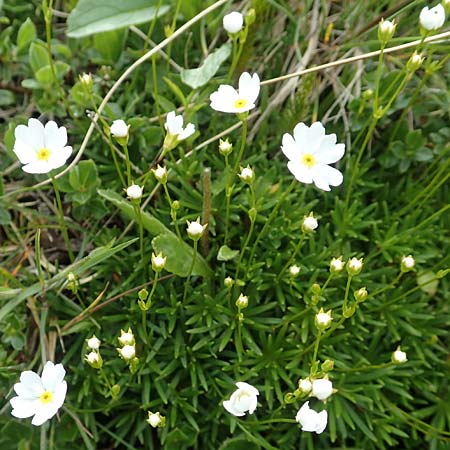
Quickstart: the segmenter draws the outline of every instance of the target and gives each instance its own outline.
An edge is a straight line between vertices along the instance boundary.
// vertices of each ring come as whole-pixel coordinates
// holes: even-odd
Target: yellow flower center
[[[47,161],[49,158],[51,153],[49,149],[44,147],[39,150],[38,149],[37,156],[38,160],[45,161]]]
[[[237,99],[236,101],[235,99],[234,105],[236,109],[241,109],[245,107],[247,103],[247,100],[243,99]]]
[[[303,164],[310,168],[314,166],[315,164],[315,159],[313,155],[309,154],[304,154],[302,158],[303,162]]]
[[[48,391],[46,391],[40,396],[40,400],[42,404],[47,404],[51,402],[53,398],[53,396],[52,392]]]

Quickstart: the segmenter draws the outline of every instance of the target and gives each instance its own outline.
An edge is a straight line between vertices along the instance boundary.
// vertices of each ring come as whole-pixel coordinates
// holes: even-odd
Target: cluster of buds
[[[99,348],[101,343],[101,341],[94,335],[86,341],[87,346],[90,351],[89,353],[85,355],[85,361],[92,367],[96,369],[100,369],[103,365],[103,361],[101,356],[99,352]]]
[[[337,391],[333,386],[332,382],[328,379],[328,375],[326,375],[322,378],[309,377],[298,380],[298,389],[294,393],[295,398],[300,398],[308,396],[310,397],[314,397],[321,401],[326,402],[329,397]]]
[[[136,347],[135,338],[132,332],[131,328],[129,328],[128,331],[121,330],[121,334],[118,340],[121,347],[117,349],[119,356],[128,364],[131,373],[135,373],[139,364],[139,360],[136,356]]]

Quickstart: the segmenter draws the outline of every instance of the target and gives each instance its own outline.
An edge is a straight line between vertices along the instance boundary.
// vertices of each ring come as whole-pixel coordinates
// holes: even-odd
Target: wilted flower
[[[231,34],[235,34],[242,30],[242,26],[243,28],[244,18],[243,16],[240,12],[234,11],[223,17],[223,26],[226,31]]]
[[[333,388],[332,383],[331,381],[325,378],[321,379],[316,379],[312,381],[312,387],[311,396],[313,396],[320,400],[324,401],[325,400],[330,396],[331,396],[333,392]]]
[[[24,125],[18,125],[15,129],[15,141],[13,150],[20,162],[25,165],[21,169],[28,173],[39,174],[47,173],[64,165],[72,152],[72,146],[66,146],[67,142],[67,131],[65,127],[58,127],[54,121],[48,121],[45,126],[37,119],[31,118],[28,121],[28,126]]]
[[[141,199],[143,191],[143,187],[142,187],[138,185],[134,184],[130,186],[126,189],[126,191],[127,197],[132,200],[137,200]]]
[[[165,426],[165,417],[160,414],[159,412],[155,413],[153,413],[150,411],[148,411],[148,419],[146,420],[148,424],[152,426],[153,428],[157,428],[157,427],[161,428]]]
[[[116,120],[115,119],[110,127],[110,134],[116,138],[124,138],[128,137],[129,131],[129,127],[124,120],[120,119]]]
[[[201,238],[205,229],[207,225],[202,225],[201,226],[200,221],[199,217],[196,221],[192,221],[192,222],[187,221],[188,226],[187,228],[187,232],[190,238],[195,241]]]
[[[295,265],[293,265],[289,267],[289,272],[292,277],[297,277],[299,275],[300,271],[301,270],[299,266]]]
[[[328,417],[326,409],[318,413],[315,411],[309,408],[309,401],[306,401],[299,410],[296,416],[296,421],[302,425],[302,430],[309,432],[314,432],[318,434],[322,433],[325,429],[327,425],[327,419]]]
[[[428,6],[424,7],[421,12],[419,18],[420,24],[425,30],[429,31],[436,30],[442,27],[445,21],[445,10],[442,4],[439,4],[434,7],[430,9]]]
[[[259,77],[256,73],[252,75],[244,71],[239,78],[239,87],[237,92],[231,85],[220,85],[217,91],[213,92],[210,96],[211,108],[217,111],[229,113],[238,113],[236,114],[247,112],[255,107],[255,103],[258,97],[260,89],[260,82]]]
[[[287,133],[283,135],[281,150],[289,160],[288,168],[297,180],[304,183],[314,183],[318,188],[326,191],[330,191],[330,186],[339,186],[344,179],[340,171],[328,165],[340,160],[344,154],[345,150],[345,144],[336,144],[336,134],[326,135],[324,126],[319,122],[315,122],[309,127],[302,123],[296,125],[293,132],[293,136]]]
[[[399,364],[406,363],[407,361],[407,356],[406,352],[402,351],[401,352],[400,345],[392,354],[392,355],[391,359],[393,363]]]
[[[124,346],[125,345],[134,345],[135,343],[135,339],[133,334],[130,328],[129,328],[127,332],[121,330],[121,335],[118,339],[120,344]]]
[[[313,213],[311,212],[309,216],[305,216],[302,225],[302,230],[305,232],[311,232],[315,230],[318,226],[318,222],[316,218],[313,217]]]
[[[94,334],[92,337],[87,340],[87,347],[93,350],[98,350],[100,346],[101,342]]]
[[[176,147],[179,142],[186,139],[195,133],[195,128],[194,124],[190,123],[183,127],[184,120],[182,115],[176,115],[175,111],[172,111],[167,114],[166,119],[164,126],[167,132],[164,142],[163,146],[166,151],[170,150]]]
[[[236,416],[244,416],[247,411],[251,415],[255,410],[257,406],[257,396],[259,395],[259,391],[256,388],[249,384],[244,382],[237,382],[236,385],[239,388],[231,395],[230,399],[223,402],[223,406],[227,411]]]
[[[31,423],[37,426],[41,425],[55,415],[64,402],[67,390],[67,383],[64,381],[65,371],[62,364],[58,364],[48,361],[45,365],[41,376],[32,371],[23,371],[20,377],[20,383],[15,383],[14,388],[17,395],[10,400],[11,405],[13,409],[11,413],[14,417],[21,418],[26,418],[34,416]]]
[[[332,258],[331,262],[330,263],[330,272],[333,273],[338,273],[342,271],[344,266],[342,259],[342,257],[338,257],[340,258]]]
[[[167,257],[163,257],[162,253],[158,253],[158,255],[153,254],[152,252],[151,261],[152,265],[152,269],[156,272],[160,272],[165,266],[166,261]]]

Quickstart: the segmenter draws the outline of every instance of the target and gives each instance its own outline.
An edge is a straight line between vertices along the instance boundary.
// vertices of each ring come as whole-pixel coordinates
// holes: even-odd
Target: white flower
[[[434,7],[430,9],[428,6],[423,8],[421,12],[419,18],[420,24],[426,31],[436,30],[442,27],[445,21],[445,10],[442,4],[439,4]]]
[[[121,119],[117,120],[115,120],[110,127],[110,133],[116,138],[123,138],[127,137],[129,132],[129,128],[125,121]]]
[[[134,184],[130,186],[126,189],[126,191],[127,197],[132,200],[137,200],[141,199],[143,193],[143,189],[141,186]]]
[[[313,182],[318,188],[326,191],[330,191],[330,186],[339,186],[344,179],[340,171],[328,165],[336,162],[341,159],[345,151],[345,144],[336,144],[336,134],[326,135],[324,126],[319,122],[315,122],[309,127],[302,123],[296,125],[293,132],[293,136],[287,133],[283,135],[281,148],[286,157],[289,159],[288,168],[298,181],[309,184]]]
[[[121,348],[122,349],[117,349],[120,355],[124,360],[128,361],[134,358],[136,353],[135,346],[133,345],[126,345]]]
[[[229,113],[243,113],[255,108],[255,103],[258,97],[260,89],[260,82],[259,77],[256,73],[252,75],[244,71],[239,78],[239,87],[237,92],[231,85],[220,85],[217,91],[213,92],[210,96],[211,108],[217,111]]]
[[[255,174],[253,170],[248,166],[245,168],[241,168],[241,173],[239,174],[239,178],[245,183],[250,183],[254,180]]]
[[[300,379],[298,383],[298,385],[299,389],[302,393],[307,394],[311,391],[312,387],[312,385],[311,381],[307,378],[305,379]]]
[[[130,328],[128,331],[126,332],[122,330],[121,331],[121,335],[118,339],[120,344],[124,346],[125,345],[134,345],[135,343],[134,335],[133,334]]]
[[[27,418],[33,416],[32,424],[37,426],[41,425],[55,415],[64,402],[67,390],[67,383],[64,381],[65,371],[62,364],[58,364],[48,361],[45,365],[41,376],[32,371],[23,371],[20,377],[20,383],[14,384],[14,389],[17,395],[10,400],[11,405],[13,409],[11,413],[14,417],[21,418]]]
[[[331,314],[331,310],[327,311],[329,312],[324,312],[323,308],[321,308],[319,312],[316,314],[315,318],[315,322],[318,329],[323,330],[329,327],[331,323],[332,319]]]
[[[395,32],[396,27],[395,23],[388,20],[385,20],[382,18],[379,24],[378,31],[378,37],[380,41],[381,42],[385,44],[392,38]]]
[[[93,350],[98,350],[100,346],[101,342],[94,334],[92,337],[87,340],[87,347]]]
[[[315,432],[319,434],[323,432],[327,425],[327,420],[328,416],[326,410],[324,410],[319,413],[309,408],[309,400],[302,405],[302,406],[297,413],[296,417],[296,421],[300,423],[303,431],[311,432]]]
[[[356,275],[360,273],[363,267],[363,259],[358,259],[354,257],[347,261],[347,262],[346,266],[347,270],[350,275]]]
[[[148,411],[148,419],[146,420],[148,424],[152,426],[153,428],[162,427],[165,425],[165,417],[161,416],[159,412],[155,413]]]
[[[227,156],[230,155],[233,149],[233,144],[229,142],[228,138],[225,140],[220,139],[219,144],[219,154],[220,152],[223,156]]]
[[[403,257],[401,261],[401,269],[406,272],[407,271],[409,271],[413,269],[415,265],[415,259],[410,255]]]
[[[299,275],[300,271],[301,270],[299,266],[295,265],[291,265],[289,269],[289,272],[292,277],[297,277]]]
[[[157,181],[163,184],[167,182],[168,173],[166,168],[164,167],[162,167],[158,164],[156,168],[157,169],[151,169]]]
[[[163,269],[164,269],[166,262],[167,257],[163,257],[162,253],[157,254],[156,256],[153,252],[151,258],[152,267],[155,272],[159,272]]]
[[[54,121],[47,122],[45,126],[37,119],[31,118],[28,121],[28,126],[24,125],[18,125],[15,129],[15,142],[13,150],[20,162],[25,165],[21,168],[26,172],[36,174],[47,173],[54,169],[58,168],[65,164],[72,152],[72,146],[66,146],[67,142],[67,131],[65,127],[58,127]]]
[[[332,395],[333,391],[332,382],[329,380],[324,378],[322,379],[317,379],[312,381],[312,387],[311,396],[313,396],[320,400],[325,400],[330,396]]]
[[[331,262],[330,263],[330,272],[334,273],[338,273],[342,271],[344,266],[342,259],[342,257],[338,257],[340,258],[332,258]]]
[[[312,212],[309,216],[305,216],[303,221],[302,228],[304,232],[311,232],[317,228],[318,226],[318,221],[313,217],[313,213]]]
[[[181,115],[176,116],[175,111],[172,111],[167,114],[166,119],[164,126],[168,133],[176,138],[178,142],[186,139],[195,133],[195,127],[192,123],[188,123],[184,129],[183,126],[183,116]]]
[[[401,364],[407,362],[407,356],[406,352],[402,351],[401,350],[399,346],[397,349],[397,350],[392,353],[392,362],[399,364]]]
[[[250,415],[254,412],[257,406],[257,396],[259,395],[259,391],[256,388],[249,384],[244,382],[237,382],[236,385],[239,388],[231,395],[230,399],[223,402],[223,406],[227,411],[236,416],[244,416],[247,411]]]
[[[223,26],[226,31],[231,34],[235,34],[239,32],[243,28],[244,18],[241,12],[233,11],[223,17]]]
[[[199,221],[201,219],[197,219],[197,221],[193,221],[191,222],[187,221],[188,226],[187,227],[187,232],[190,238],[194,240],[198,240],[203,234],[204,230],[206,227],[206,225],[201,225]]]

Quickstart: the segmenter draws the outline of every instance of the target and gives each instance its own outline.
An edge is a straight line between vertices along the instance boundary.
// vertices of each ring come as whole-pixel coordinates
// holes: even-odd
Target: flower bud
[[[135,339],[133,334],[130,327],[127,332],[121,330],[121,336],[118,338],[119,342],[122,346],[129,345],[134,345],[135,343]]]
[[[119,355],[126,361],[130,361],[134,358],[136,353],[134,345],[126,345],[119,349],[118,348]]]
[[[249,26],[253,24],[255,22],[256,18],[256,12],[254,8],[251,8],[246,12],[245,17],[245,22],[247,26]]]
[[[360,303],[365,301],[368,295],[368,292],[366,288],[364,287],[354,292],[354,296],[357,302]]]
[[[181,206],[179,201],[178,200],[174,200],[172,203],[172,208],[174,211],[178,211],[180,209],[180,205]]]
[[[196,241],[200,239],[207,225],[201,225],[200,223],[200,219],[199,217],[196,221],[192,221],[192,222],[187,221],[188,226],[187,227],[187,231],[188,235],[192,240]]]
[[[113,137],[118,138],[127,138],[129,134],[129,126],[123,120],[119,119],[120,120],[115,120],[110,127],[110,132]]]
[[[233,149],[233,145],[230,143],[228,139],[224,140],[220,139],[219,144],[219,153],[224,156],[226,156],[230,155]]]
[[[445,10],[446,14],[450,14],[450,0],[442,0],[441,3]]]
[[[332,319],[331,314],[331,310],[327,311],[329,312],[324,312],[323,308],[321,308],[315,317],[315,324],[317,328],[319,331],[323,331],[328,328],[331,324]]]
[[[442,27],[445,21],[445,10],[443,4],[439,4],[434,7],[430,9],[429,7],[424,7],[421,12],[419,18],[420,23],[421,27],[427,31],[437,30]]]
[[[312,388],[312,384],[308,377],[304,379],[300,379],[298,382],[298,387],[301,393],[305,394],[309,394],[310,393]]]
[[[310,232],[314,231],[318,226],[318,224],[317,220],[313,217],[313,213],[311,212],[309,216],[305,216],[303,221],[302,228],[303,232],[307,233]]]
[[[415,259],[410,255],[403,257],[401,261],[401,270],[402,272],[406,272],[410,271],[414,268],[415,264]]]
[[[238,175],[241,180],[245,183],[250,184],[252,183],[255,177],[255,174],[253,170],[248,166],[245,168],[241,168],[241,173]]]
[[[138,292],[138,297],[140,301],[146,301],[148,297],[149,294],[148,291],[144,288]]]
[[[244,295],[241,293],[236,301],[236,306],[237,306],[239,310],[244,309],[248,307],[248,297]]]
[[[154,428],[161,428],[165,426],[165,420],[166,420],[164,416],[161,416],[159,412],[155,413],[150,412],[152,411],[148,411],[148,419],[146,420],[148,424],[152,426]]]
[[[98,350],[100,346],[101,342],[94,334],[91,338],[87,339],[87,346],[92,350]]]
[[[116,384],[112,386],[110,390],[112,398],[115,399],[119,395],[120,391],[120,385],[118,384]]]
[[[405,352],[401,351],[400,346],[392,353],[391,359],[393,363],[398,364],[406,363],[407,361],[407,355]]]
[[[425,58],[415,52],[414,52],[407,62],[407,70],[410,72],[414,72],[419,69],[422,64]]]
[[[387,20],[381,19],[381,20],[378,27],[378,38],[380,42],[382,45],[386,45],[392,38],[395,32],[395,30],[397,25],[395,22]]]
[[[315,283],[311,286],[311,290],[313,294],[318,295],[321,293],[321,286],[317,283]]]
[[[235,281],[230,277],[229,276],[224,279],[224,283],[225,287],[230,288],[234,285]]]
[[[91,92],[92,90],[93,81],[92,76],[91,74],[84,73],[80,75],[79,76],[79,80],[82,85],[86,90],[86,91]]]
[[[362,98],[365,100],[369,100],[373,98],[374,92],[372,89],[366,89],[366,90],[362,92]]]
[[[334,367],[334,361],[332,360],[326,359],[321,365],[321,370],[326,373],[332,371]]]
[[[289,271],[290,275],[294,278],[298,276],[300,272],[300,267],[296,265],[293,265],[289,267]]]
[[[338,273],[342,271],[344,266],[342,259],[342,256],[338,258],[333,258],[330,263],[330,272],[333,273]]]
[[[153,254],[152,252],[151,261],[152,265],[152,269],[156,272],[160,272],[165,266],[166,261],[167,257],[163,257],[162,252],[157,255]]]
[[[91,352],[85,356],[85,361],[92,367],[96,369],[100,369],[103,365],[103,361],[100,354],[95,351]]]
[[[223,17],[223,26],[226,31],[230,34],[235,34],[241,31],[243,27],[244,22],[244,18],[242,14],[240,12],[234,11]]]
[[[168,174],[166,168],[159,165],[158,164],[156,169],[152,169],[152,171],[157,181],[161,183],[161,184],[165,184],[167,181]]]
[[[311,395],[322,401],[326,400],[333,394],[333,389],[332,382],[326,378],[321,379],[316,379],[312,381],[312,388]]]
[[[138,185],[132,184],[134,185],[129,186],[126,190],[127,197],[131,200],[139,200],[142,198],[143,188]]]
[[[363,258],[359,259],[358,259],[354,257],[347,261],[346,267],[348,274],[352,276],[357,275],[360,273],[363,267]]]

